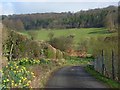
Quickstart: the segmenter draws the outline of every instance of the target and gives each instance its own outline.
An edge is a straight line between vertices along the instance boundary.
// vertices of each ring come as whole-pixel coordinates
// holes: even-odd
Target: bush
[[[64,37],[66,36],[55,37],[51,39],[50,38],[49,44],[56,48],[57,49],[62,50],[60,51],[65,51],[73,47],[74,39],[74,37],[70,35],[71,36]]]
[[[24,35],[22,35],[14,31],[9,31],[9,36],[8,34],[9,37],[8,38],[5,42],[3,46],[3,50],[5,54],[6,52],[9,58],[10,54],[9,56],[10,52],[12,53],[12,57],[13,59],[20,58],[30,57],[31,58],[40,58],[41,56],[41,50],[42,48],[40,43],[36,41],[34,41],[30,39],[29,39]],[[13,45],[13,49],[12,47]]]

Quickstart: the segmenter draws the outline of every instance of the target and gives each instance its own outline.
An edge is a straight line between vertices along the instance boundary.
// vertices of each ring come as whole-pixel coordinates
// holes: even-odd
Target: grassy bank
[[[111,79],[106,77],[99,73],[94,70],[93,66],[87,66],[86,65],[85,70],[93,76],[98,80],[106,84],[108,87],[113,88],[120,88],[120,83]]]
[[[52,60],[42,59],[37,59],[39,60],[24,58],[22,59],[17,60],[19,61],[9,61],[7,65],[4,67],[3,68],[0,72],[1,74],[2,72],[2,84],[0,84],[0,85],[2,89],[11,88],[42,88],[44,87],[47,80],[50,74],[55,70],[61,67],[62,67],[62,66],[64,62],[60,60],[56,61],[58,62]]]
[[[73,57],[67,57],[66,61],[66,65],[69,65],[67,66],[72,65],[85,65],[90,64],[91,60],[92,61],[94,60],[91,58],[85,58]]]
[[[53,63],[47,64],[36,65],[30,66],[28,67],[31,72],[35,72],[34,73],[36,77],[33,81],[32,79],[31,87],[34,88],[44,88],[46,84],[46,82],[47,82],[49,78],[52,74],[54,72],[60,68],[64,66],[63,65],[61,62],[60,64],[52,62]]]

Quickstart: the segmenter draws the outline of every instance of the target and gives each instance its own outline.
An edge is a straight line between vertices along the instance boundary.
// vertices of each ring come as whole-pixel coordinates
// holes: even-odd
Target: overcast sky
[[[21,14],[36,13],[54,12],[69,12],[67,11],[76,12],[81,10],[85,10],[97,8],[108,7],[106,6],[113,5],[118,6],[118,1],[120,0],[57,0],[59,1],[55,0],[1,0],[0,3],[0,15],[2,14],[6,15],[15,14]]]

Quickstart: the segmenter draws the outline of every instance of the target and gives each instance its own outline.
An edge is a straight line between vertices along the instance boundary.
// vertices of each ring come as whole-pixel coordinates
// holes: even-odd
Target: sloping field
[[[34,38],[34,39],[39,40],[49,40],[48,34],[52,32],[53,34],[54,32],[54,37],[65,36],[74,35],[75,42],[77,43],[83,40],[87,40],[91,37],[95,38],[100,37],[104,37],[112,35],[117,35],[117,33],[108,33],[107,29],[103,28],[84,28],[78,29],[74,28],[76,29],[60,29],[46,30],[45,29],[39,30],[34,30],[21,32],[24,34],[29,36],[30,38],[31,34]]]

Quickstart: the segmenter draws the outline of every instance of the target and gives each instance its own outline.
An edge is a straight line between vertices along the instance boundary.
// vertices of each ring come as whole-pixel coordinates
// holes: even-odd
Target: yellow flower
[[[12,86],[14,86],[14,83],[12,81]]]
[[[21,82],[21,80],[18,81]]]
[[[5,67],[8,68],[8,66]]]
[[[12,71],[15,73],[16,73],[16,71]]]
[[[27,86],[29,86],[28,82],[26,85]]]
[[[15,88],[17,85],[18,84],[15,84]]]
[[[33,74],[35,73],[31,72],[32,75],[35,75]]]
[[[24,70],[22,68],[20,72],[23,72]]]
[[[3,82],[6,82],[6,80],[3,80]]]
[[[28,81],[28,83],[31,83],[31,81]]]
[[[24,70],[27,70],[25,69],[27,68],[23,67]]]
[[[19,72],[18,70],[17,73]]]
[[[6,79],[7,83],[9,80],[10,79]]]
[[[18,66],[15,67],[18,69]]]
[[[18,84],[21,85],[21,83]]]
[[[20,78],[23,79],[23,77]]]
[[[28,78],[24,77],[26,78],[23,78],[23,82],[24,81]]]
[[[0,72],[3,72],[1,69]]]

